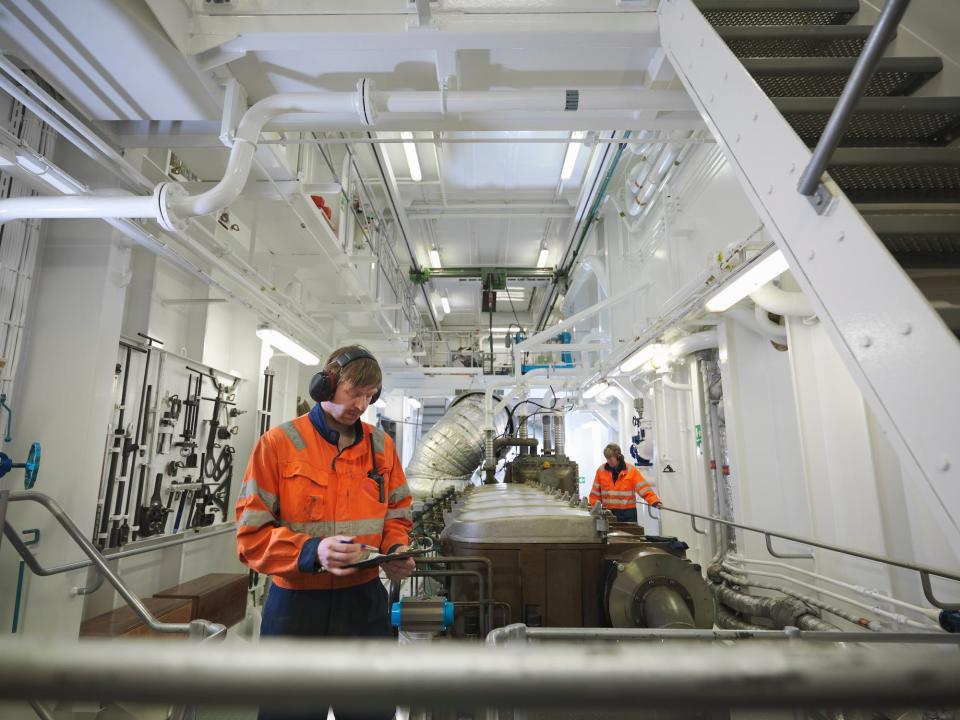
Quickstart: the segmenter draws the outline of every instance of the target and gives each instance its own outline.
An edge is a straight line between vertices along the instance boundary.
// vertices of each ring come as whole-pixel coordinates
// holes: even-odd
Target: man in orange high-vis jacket
[[[637,522],[636,495],[641,495],[648,504],[660,507],[662,502],[635,465],[627,465],[619,445],[612,443],[606,446],[603,452],[606,462],[597,469],[593,485],[589,497],[591,507],[600,501],[603,507],[611,511],[618,522]]]
[[[272,575],[272,583],[263,611],[261,636],[332,637],[386,637],[391,635],[386,591],[376,569],[349,568],[368,547],[385,553],[407,548],[412,520],[412,499],[393,441],[381,430],[361,422],[360,416],[379,395],[383,375],[377,362],[369,352],[357,345],[337,349],[311,383],[310,394],[317,402],[310,412],[270,430],[258,440],[249,461],[236,507],[238,552],[240,560],[256,572]],[[398,581],[410,576],[415,567],[411,558],[382,565],[387,578]],[[303,717],[326,717],[326,708],[310,707],[307,715],[292,715],[261,708],[260,718]],[[353,715],[337,712],[337,718],[392,718],[395,708],[385,708],[380,712]]]

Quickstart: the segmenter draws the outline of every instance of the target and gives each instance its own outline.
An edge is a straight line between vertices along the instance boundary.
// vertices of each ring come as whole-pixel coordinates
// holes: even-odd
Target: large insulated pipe
[[[528,419],[525,412],[521,411],[518,417],[518,422],[517,435],[518,439],[525,440],[529,438],[528,429]],[[521,446],[519,451],[521,455],[528,454],[529,450],[527,447]]]
[[[425,498],[441,494],[450,486],[461,490],[469,483],[471,476],[484,459],[486,440],[483,428],[484,408],[484,398],[482,393],[473,393],[456,398],[446,412],[420,441],[405,471],[412,494],[418,498]],[[498,419],[497,425],[501,428],[504,423]],[[493,440],[491,431],[490,444]]]
[[[556,414],[553,416],[554,430],[554,455],[561,456],[565,454],[565,431],[564,416],[561,414]]]
[[[554,454],[552,439],[553,416],[547,413],[542,416],[543,446],[543,455],[546,456]]]

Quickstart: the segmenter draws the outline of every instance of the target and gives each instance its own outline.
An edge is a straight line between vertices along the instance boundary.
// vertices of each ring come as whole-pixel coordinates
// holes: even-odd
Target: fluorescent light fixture
[[[756,290],[785,272],[789,267],[781,251],[777,251],[760,261],[710,298],[705,305],[706,310],[710,312],[723,312]]]
[[[603,381],[599,381],[588,388],[584,391],[582,397],[585,399],[590,399],[598,395],[609,387],[607,382]]]
[[[24,169],[33,174],[37,175],[41,175],[47,172],[48,166],[42,162],[37,160],[30,156],[25,154],[18,154],[16,159],[18,164]]]
[[[560,176],[562,180],[569,180],[572,176],[573,172],[580,149],[582,145],[580,142],[569,142],[567,148]],[[571,140],[582,140],[586,135],[586,131],[575,131],[571,133]]]
[[[445,314],[450,314],[451,310],[450,303],[446,296],[441,296],[441,305]]]
[[[429,256],[432,268],[442,269],[442,266],[438,250],[434,247],[429,250]]]
[[[269,328],[261,328],[256,331],[257,335],[263,342],[295,359],[301,363],[308,366],[313,366],[318,365],[320,361],[318,357],[285,335],[276,330]]]
[[[640,367],[653,358],[654,354],[659,346],[655,343],[650,343],[627,358],[619,367],[621,372],[628,373]]]
[[[549,250],[545,247],[540,248],[539,256],[537,262],[537,268],[546,268],[549,252]]]
[[[404,142],[403,147],[412,180],[419,183],[422,179],[422,175],[416,148],[415,144],[412,142],[413,138],[412,132],[405,131],[400,133],[402,139],[410,142]]]

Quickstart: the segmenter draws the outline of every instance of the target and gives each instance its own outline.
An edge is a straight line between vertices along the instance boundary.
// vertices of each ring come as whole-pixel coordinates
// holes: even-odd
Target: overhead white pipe
[[[742,306],[736,306],[725,311],[723,315],[734,320],[742,326],[751,331],[759,334],[768,339],[782,344],[786,337],[786,330],[781,326],[776,326],[777,330],[774,330],[774,324],[767,318],[766,322],[761,323],[758,318],[755,310],[752,311]]]
[[[762,307],[758,304],[754,308],[755,321],[764,333],[782,343],[786,341],[787,337],[787,332],[786,327],[775,322],[769,318],[767,310]]]
[[[807,317],[816,314],[805,295],[801,292],[794,292],[782,290],[771,282],[759,288],[749,295],[751,300],[768,312],[783,316],[803,316]]]
[[[669,349],[669,353],[672,357],[679,358],[699,351],[718,348],[719,344],[718,334],[716,330],[709,330],[701,332],[690,334],[679,339],[670,344]]]
[[[664,387],[679,391],[690,391],[693,387],[689,384],[677,383],[670,379],[666,373],[664,373],[658,376]]]
[[[649,285],[649,281],[642,281],[629,285],[616,294],[611,296],[558,323],[543,331],[534,335],[519,343],[515,344],[513,349],[515,373],[519,373],[521,366],[521,353],[534,350],[540,345],[549,341],[559,333],[572,327],[583,320],[591,317],[605,308],[630,297],[640,290]]]
[[[374,126],[378,111],[416,113],[445,111],[455,113],[512,110],[538,111],[551,110],[571,112],[614,109],[633,110],[647,108],[684,110],[692,108],[689,98],[682,91],[626,90],[615,88],[574,91],[565,90],[460,92],[373,92],[373,81],[361,79],[355,92],[287,93],[264,98],[248,109],[240,120],[223,179],[207,192],[191,196],[177,183],[162,183],[155,188],[150,205],[130,202],[120,202],[114,197],[85,196],[82,201],[74,195],[47,199],[23,198],[23,203],[4,208],[11,200],[0,200],[0,221],[24,218],[154,217],[168,230],[183,230],[187,218],[211,213],[230,205],[240,194],[249,176],[259,136],[265,125],[278,116],[297,113],[325,116],[327,125],[346,113],[356,113],[365,126]],[[318,118],[314,124],[321,128],[325,123]]]

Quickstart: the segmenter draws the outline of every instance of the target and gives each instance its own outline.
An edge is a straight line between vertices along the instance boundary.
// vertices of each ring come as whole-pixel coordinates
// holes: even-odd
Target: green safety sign
[[[702,428],[700,424],[695,424],[695,443],[698,450],[702,450]]]

